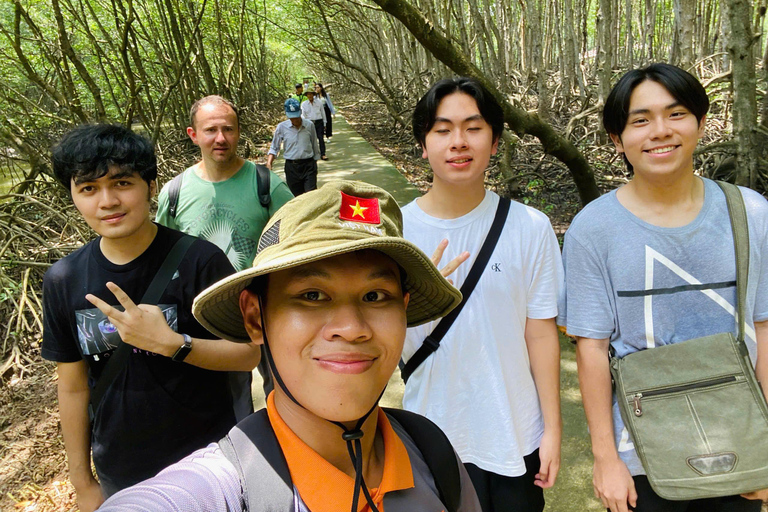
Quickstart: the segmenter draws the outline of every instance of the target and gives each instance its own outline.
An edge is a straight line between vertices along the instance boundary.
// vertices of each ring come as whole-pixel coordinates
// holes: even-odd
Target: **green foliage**
[[[220,94],[249,109],[274,104],[290,92],[296,77],[314,74],[305,62],[307,35],[317,28],[317,19],[310,24],[305,6],[298,1],[252,0],[203,0],[196,2],[181,0],[21,0],[17,2],[0,2],[0,148],[0,158],[10,150],[36,172],[49,172],[48,149],[68,127],[85,122],[104,121],[140,126],[155,141],[164,129],[182,130],[188,124],[188,109],[195,100],[209,94]]]
[[[557,205],[548,202],[542,193],[547,185],[542,178],[536,178],[528,182],[525,187],[525,194],[522,200],[524,204],[531,206],[547,214],[553,212]]]

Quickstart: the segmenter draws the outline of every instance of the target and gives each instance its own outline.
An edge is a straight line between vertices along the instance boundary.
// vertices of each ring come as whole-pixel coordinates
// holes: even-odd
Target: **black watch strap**
[[[184,341],[183,343],[172,356],[172,360],[178,362],[182,362],[192,350],[192,338],[186,334],[182,334]]]

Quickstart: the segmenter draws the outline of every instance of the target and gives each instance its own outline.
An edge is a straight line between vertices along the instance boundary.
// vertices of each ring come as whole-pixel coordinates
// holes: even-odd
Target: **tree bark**
[[[674,40],[678,41],[679,57],[679,66],[687,70],[692,67],[695,61],[694,44],[694,39],[696,11],[696,0],[676,0],[675,19],[676,36]]]
[[[756,115],[757,111],[756,98],[755,63],[753,52],[752,14],[751,3],[747,0],[725,0],[722,4],[724,12],[725,33],[730,35],[725,45],[732,64],[733,103],[733,133],[737,146],[737,160],[736,183],[754,188],[758,177],[758,156],[760,152],[756,138]]]
[[[600,105],[604,105],[610,91],[611,71],[611,28],[613,25],[611,17],[611,0],[599,0],[599,10],[597,16],[597,29],[598,45],[596,63],[598,83],[598,100]]]

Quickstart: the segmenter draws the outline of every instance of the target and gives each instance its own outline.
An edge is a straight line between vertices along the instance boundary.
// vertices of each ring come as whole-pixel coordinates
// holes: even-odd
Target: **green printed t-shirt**
[[[168,183],[164,186],[159,195],[156,221],[160,224],[207,240],[218,246],[227,256],[234,268],[239,271],[250,267],[255,256],[258,241],[264,227],[272,215],[293,196],[286,184],[276,175],[270,172],[270,190],[271,200],[268,210],[260,205],[258,198],[257,172],[254,164],[247,160],[237,173],[227,180],[220,182],[209,182],[199,177],[195,171],[195,166],[186,169],[179,195],[176,217],[172,218],[169,213]]]

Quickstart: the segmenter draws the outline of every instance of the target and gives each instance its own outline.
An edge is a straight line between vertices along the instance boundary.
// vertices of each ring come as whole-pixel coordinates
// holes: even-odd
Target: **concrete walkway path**
[[[408,182],[406,178],[373,147],[354,130],[341,115],[337,114],[333,121],[333,136],[330,143],[326,145],[326,152],[329,159],[325,161],[318,161],[318,187],[326,182],[338,179],[363,181],[380,187],[386,190],[403,206],[420,196],[418,189]],[[399,369],[396,369],[381,400],[382,405],[389,407],[401,407],[404,388]],[[264,407],[264,399],[261,378],[258,371],[254,370],[253,396],[255,410]],[[273,164],[273,170],[284,180],[284,159],[280,154]]]

